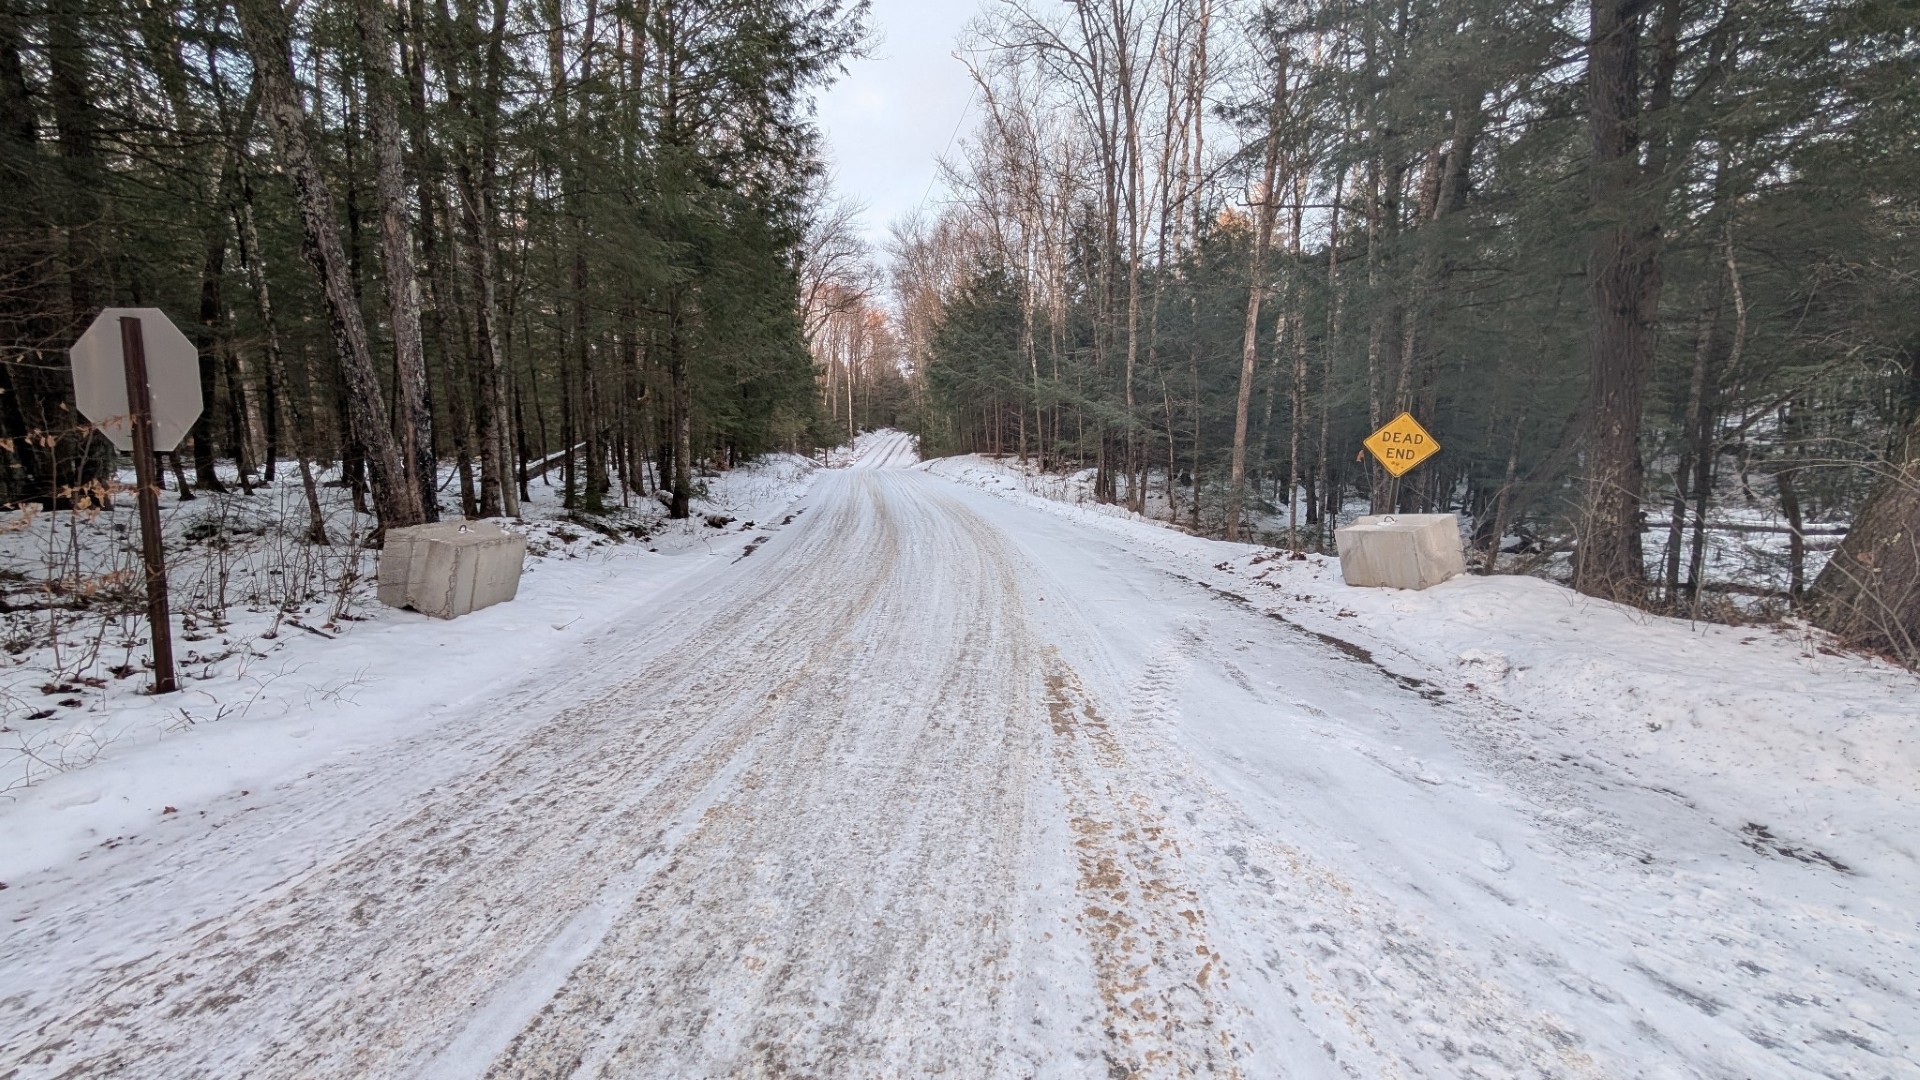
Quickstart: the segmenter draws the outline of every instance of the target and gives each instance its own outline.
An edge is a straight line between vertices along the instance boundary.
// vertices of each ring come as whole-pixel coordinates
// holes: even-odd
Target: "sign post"
[[[125,377],[131,425],[143,559],[154,660],[154,694],[171,693],[177,689],[171,642],[169,600],[158,505],[157,462],[153,444],[152,405],[141,320],[137,317],[122,316],[118,319],[122,342]]]
[[[120,449],[131,451],[134,460],[148,615],[153,645],[155,695],[177,690],[170,629],[170,613],[158,497],[158,451],[172,451],[202,412],[197,350],[159,309],[109,308],[102,312],[70,350],[78,406]]]

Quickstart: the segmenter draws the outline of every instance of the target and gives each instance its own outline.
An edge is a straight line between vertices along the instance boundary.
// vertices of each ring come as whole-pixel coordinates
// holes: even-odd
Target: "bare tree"
[[[1249,412],[1257,366],[1260,308],[1267,289],[1267,257],[1280,199],[1278,170],[1281,154],[1282,121],[1286,102],[1286,60],[1283,52],[1278,61],[1279,76],[1273,80],[1261,177],[1249,198],[1254,218],[1249,257],[1249,279],[1236,410],[1225,531],[1228,540],[1240,539],[1245,488]]]

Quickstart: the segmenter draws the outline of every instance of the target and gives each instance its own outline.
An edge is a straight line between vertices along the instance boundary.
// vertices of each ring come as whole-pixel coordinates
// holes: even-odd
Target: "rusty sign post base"
[[[138,508],[154,664],[153,694],[163,694],[177,691],[170,628],[170,614],[158,498],[157,460],[153,445],[152,409],[141,321],[135,317],[122,317],[120,323],[136,476]]]

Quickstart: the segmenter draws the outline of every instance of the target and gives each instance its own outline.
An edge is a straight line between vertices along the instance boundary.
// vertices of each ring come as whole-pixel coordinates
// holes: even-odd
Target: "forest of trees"
[[[1801,612],[1858,645],[1920,654],[1920,0],[1291,0],[986,0],[965,41],[974,121],[944,165],[951,198],[897,223],[884,259],[858,240],[858,210],[826,191],[811,98],[863,46],[864,3],[829,0],[0,0],[0,504],[75,505],[102,498],[114,451],[73,412],[64,349],[103,305],[159,306],[195,338],[207,412],[169,463],[181,496],[298,471],[314,540],[326,540],[317,483],[342,483],[381,525],[516,513],[532,481],[556,477],[568,508],[592,514],[616,496],[657,494],[684,517],[698,470],[777,448],[806,449],[885,424],[911,425],[928,453],[982,450],[1091,474],[1095,496],[1214,535],[1326,550],[1342,510],[1463,512],[1485,569],[1559,572],[1585,593],[1700,616],[1747,604]],[[1398,482],[1355,453],[1364,434],[1404,409],[1434,431],[1446,452]],[[1711,535],[1730,527],[1782,536],[1778,567],[1714,574]]]
[[[911,408],[929,449],[1018,454],[1046,467],[1091,468],[1098,498],[1169,515],[1204,533],[1243,537],[1265,507],[1269,541],[1326,549],[1339,508],[1462,511],[1473,523],[1486,570],[1558,565],[1584,593],[1702,614],[1708,525],[1734,512],[1782,524],[1788,550],[1775,582],[1718,582],[1801,610],[1856,643],[1916,656],[1920,610],[1920,7],[1911,0],[1608,0],[1487,5],[1476,0],[1108,0],[1057,5],[991,0],[968,41],[978,122],[948,165],[954,200],[897,226],[891,265],[897,356],[915,378]],[[1405,409],[1435,432],[1445,452],[1400,482],[1355,455],[1365,434]],[[1815,574],[1808,541],[1850,527],[1837,553]]]
[[[810,97],[859,45],[864,5],[824,0],[135,0],[0,0],[0,504],[71,505],[98,498],[114,464],[112,448],[73,412],[65,349],[103,305],[159,306],[196,340],[206,412],[171,464],[182,495],[265,479],[297,462],[316,540],[325,540],[315,466],[338,467],[360,506],[388,527],[435,519],[445,507],[471,517],[515,514],[533,478],[561,475],[567,506],[593,512],[612,494],[664,492],[673,516],[686,516],[693,469],[777,448],[809,448],[836,428],[818,406],[799,297],[802,252],[821,172]],[[458,495],[436,493],[437,463],[454,463]]]

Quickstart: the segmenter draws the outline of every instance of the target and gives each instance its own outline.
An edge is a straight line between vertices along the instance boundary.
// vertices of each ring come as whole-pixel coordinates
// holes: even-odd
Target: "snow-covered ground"
[[[1551,981],[1631,1002],[1662,1040],[1619,1055],[1594,1055],[1603,1076],[1920,1076],[1920,843],[1920,679],[1894,665],[1834,650],[1816,630],[1693,624],[1597,601],[1535,577],[1463,577],[1422,593],[1344,587],[1336,560],[1200,539],[1112,507],[1082,502],[1084,485],[987,458],[930,461],[923,469],[1060,520],[1088,551],[1095,532],[1140,561],[1276,628],[1230,640],[1183,629],[1169,636],[1199,658],[1228,657],[1212,708],[1192,686],[1172,730],[1182,751],[1210,750],[1221,773],[1241,775],[1247,797],[1271,803],[1337,797],[1324,773],[1361,767],[1351,795],[1358,803],[1390,802],[1402,785],[1468,789],[1531,820],[1518,837],[1488,825],[1455,837],[1456,876],[1484,895],[1427,900],[1479,911],[1480,926],[1462,931],[1495,968],[1542,962]],[[1325,845],[1302,845],[1314,854],[1366,841],[1357,822],[1380,819],[1378,846],[1399,852],[1374,869],[1390,879],[1433,859],[1431,830],[1377,809],[1311,814],[1292,804],[1285,814],[1321,818]],[[1329,646],[1354,671],[1399,684],[1399,695],[1367,691],[1336,709],[1302,695],[1300,674],[1274,653],[1285,637]],[[1337,767],[1299,761],[1300,725],[1348,752]],[[1559,889],[1514,888],[1529,862]],[[1465,1062],[1429,1063],[1414,1074],[1473,1075]],[[1584,982],[1609,967],[1630,977],[1603,989]],[[1453,760],[1443,768],[1419,743],[1439,744]],[[1102,621],[1109,640],[1138,615]],[[1355,756],[1402,780],[1385,785]],[[1144,643],[1137,668],[1168,645]],[[1292,772],[1314,777],[1307,784],[1274,782]],[[1095,587],[1091,582],[1066,588],[1077,599]]]
[[[1596,603],[1532,578],[1466,578],[1420,593],[1345,589],[1331,563],[1199,539],[1122,513],[1046,497],[1045,482],[981,458],[912,464],[906,437],[881,432],[802,483],[770,480],[756,530],[713,530],[717,555],[654,556],[633,544],[604,558],[536,562],[517,601],[448,624],[386,614],[314,649],[306,679],[356,675],[355,687],[110,751],[94,768],[52,776],[0,810],[0,1076],[615,1076],[1900,1077],[1920,1075],[1920,755],[1913,675],[1827,649],[1815,634],[1686,625]]]
[[[343,489],[322,487],[333,546],[316,549],[297,540],[307,521],[294,471],[253,495],[205,495],[184,503],[163,496],[181,693],[148,695],[145,615],[54,614],[62,619],[49,633],[49,613],[24,607],[8,615],[7,633],[22,645],[0,659],[0,822],[15,823],[0,850],[0,883],[131,831],[172,805],[264,786],[332,757],[371,750],[568,653],[633,607],[688,578],[727,564],[774,532],[817,468],[803,457],[776,455],[748,467],[702,478],[693,518],[674,523],[650,500],[595,519],[562,511],[558,488],[536,481],[516,529],[528,535],[530,552],[516,601],[451,623],[378,605],[373,596],[374,553],[359,546],[371,523],[355,514]],[[74,526],[66,514],[13,515],[13,528],[0,529],[0,557],[15,574],[9,584],[33,601],[49,579],[95,580],[135,565],[133,509],[125,505]],[[71,569],[56,579],[43,570],[48,564]]]
[[[1800,625],[1749,627],[1687,622],[1585,597],[1551,582],[1528,576],[1465,576],[1424,592],[1352,589],[1342,583],[1337,559],[1312,555],[1296,563],[1274,549],[1197,539],[1114,506],[1082,501],[1081,487],[1065,478],[1035,474],[1006,462],[971,455],[929,462],[927,471],[1123,537],[1181,561],[1198,582],[1221,589],[1291,625],[1361,646],[1381,667],[1536,712],[1575,737],[1615,744],[1622,755],[1658,755],[1743,777],[1807,774],[1811,777],[1847,776],[1877,788],[1890,785],[1907,796],[1920,795],[1920,686],[1913,674],[1879,660],[1836,651],[1820,632]]]
[[[1700,612],[1742,618],[1773,618],[1786,610],[1791,581],[1790,522],[1773,507],[1773,497],[1763,489],[1762,498],[1731,476],[1716,495],[1705,530],[1700,578],[1706,586]],[[1268,476],[1253,484],[1242,513],[1249,538],[1285,547],[1290,530],[1299,529],[1304,547],[1331,546],[1331,533],[1309,524],[1306,488],[1296,486],[1289,499]],[[1102,512],[1126,512],[1095,497],[1095,469],[1043,473],[1016,459],[960,458],[1040,496]],[[1150,471],[1144,497],[1144,517],[1209,535],[1220,536],[1227,497],[1226,486],[1215,478],[1202,489],[1200,522],[1194,526],[1191,486],[1180,484],[1170,500],[1164,470]],[[1510,531],[1501,541],[1503,571],[1520,566],[1564,580],[1571,575],[1569,551],[1548,541],[1549,550],[1541,550],[1538,537]],[[1803,581],[1812,583],[1845,536],[1848,526],[1839,521],[1803,522]],[[1647,578],[1664,582],[1671,543],[1669,505],[1664,496],[1649,505],[1667,520],[1649,520],[1642,539]],[[1366,494],[1343,490],[1343,503],[1332,516],[1335,528],[1372,512]],[[1688,581],[1691,532],[1681,537],[1679,581]],[[1463,537],[1484,523],[1462,518]],[[1478,552],[1469,552],[1470,566],[1480,559]],[[1119,501],[1126,503],[1124,480]]]

